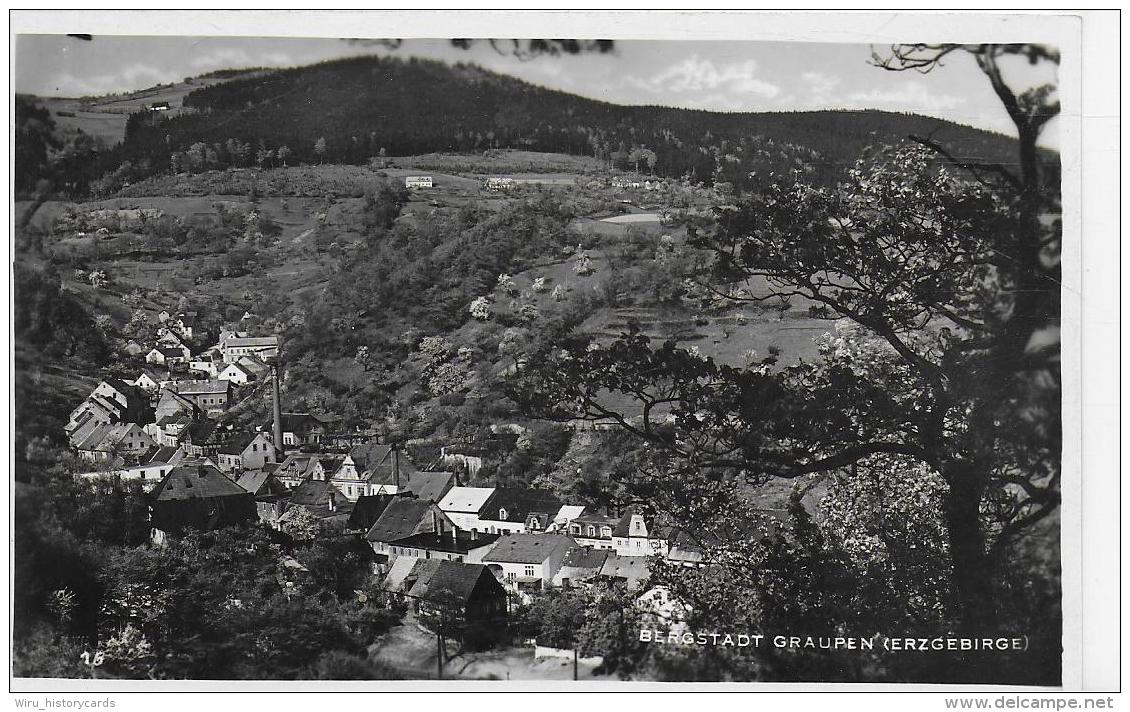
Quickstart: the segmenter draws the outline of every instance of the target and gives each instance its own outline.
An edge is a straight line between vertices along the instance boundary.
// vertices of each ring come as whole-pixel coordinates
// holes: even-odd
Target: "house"
[[[187,349],[168,346],[156,346],[146,354],[145,359],[147,363],[169,366],[183,363],[187,363],[188,359]]]
[[[613,549],[622,557],[637,557],[655,555],[666,556],[668,552],[668,543],[665,536],[666,530],[655,527],[649,529],[642,515],[630,509],[620,519],[613,532]]]
[[[275,477],[287,487],[295,488],[308,480],[320,480],[324,481],[327,479],[326,466],[321,462],[326,456],[318,454],[302,453],[291,453],[284,458],[275,471]],[[331,466],[334,459],[330,458]]]
[[[423,500],[437,503],[456,485],[456,479],[454,473],[448,472],[412,472],[408,478],[407,491],[417,498]]]
[[[255,375],[238,363],[230,363],[216,374],[216,379],[227,381],[235,385],[244,385],[256,379]]]
[[[224,365],[219,353],[210,349],[192,358],[189,362],[189,369],[192,371],[202,373],[213,379],[217,378],[223,365]]]
[[[169,384],[169,387],[162,388],[154,414],[157,423],[160,424],[163,419],[182,414],[191,419],[198,419],[203,417],[204,411],[195,401],[178,393],[175,389],[173,384]]]
[[[167,347],[179,349],[183,352],[185,357],[190,357],[191,354],[181,335],[168,326],[174,322],[168,321],[164,326],[160,327],[157,332],[158,336],[156,346],[161,347]]]
[[[578,545],[569,550],[566,554],[560,568],[554,576],[552,582],[553,586],[567,587],[574,586],[592,580],[598,576],[609,554],[608,550],[590,548]]]
[[[394,550],[392,543],[419,533],[437,533],[442,536],[453,528],[453,524],[434,503],[419,500],[409,497],[398,497],[389,503],[365,536],[375,553],[386,557],[398,555],[398,550]]]
[[[196,322],[197,312],[193,311],[187,311],[170,318],[165,324],[174,329],[185,338],[189,339],[193,338]]]
[[[405,179],[405,187],[411,190],[416,190],[433,187],[433,178],[430,176],[407,176]]]
[[[585,507],[582,505],[563,505],[554,517],[550,526],[550,531],[561,531],[565,532],[569,531],[569,525],[578,517],[584,514]]]
[[[134,385],[149,393],[157,393],[161,387],[161,383],[168,379],[163,379],[160,374],[149,369],[144,369],[134,381]]]
[[[94,388],[87,400],[94,399],[110,409],[118,411],[119,420],[141,424],[149,422],[151,414],[149,413],[150,395],[136,386],[116,378],[105,378]]]
[[[167,101],[161,101],[159,102],[154,102],[148,106],[149,111],[154,112],[161,112],[168,111],[171,107]]]
[[[442,534],[428,532],[416,534],[389,542],[392,555],[415,558],[448,560],[462,562],[481,563],[484,555],[491,550],[500,535],[494,534],[481,534],[465,531],[452,527],[448,533]]]
[[[151,493],[151,509],[150,518],[154,541],[161,544],[168,536],[177,536],[190,528],[206,531],[235,524],[254,521],[257,517],[253,496],[213,466],[206,464],[182,464],[173,468]]]
[[[316,445],[320,443],[321,438],[328,430],[324,422],[316,416],[308,413],[281,413],[280,425],[282,432],[284,446],[299,447],[303,445]],[[270,433],[273,429],[273,422],[269,421],[259,427],[259,429]]]
[[[252,354],[240,356],[236,363],[255,378],[259,379],[270,373],[271,367],[261,359]]]
[[[222,349],[223,344],[231,338],[245,338],[249,336],[249,332],[239,331],[234,329],[229,326],[226,326],[220,330],[219,336],[217,344],[217,348]]]
[[[243,471],[236,480],[236,484],[256,497],[274,495],[289,495],[290,491],[281,484],[273,475],[273,468],[253,469]]]
[[[508,589],[517,594],[540,590],[551,585],[563,563],[566,553],[577,544],[570,537],[555,534],[510,533],[501,537],[482,560]]]
[[[83,440],[75,446],[80,457],[85,460],[103,462],[109,461],[114,455],[123,455],[127,457],[137,457],[154,447],[157,443],[136,423],[120,423],[100,426],[94,430]]]
[[[278,357],[279,342],[277,336],[259,337],[236,337],[227,338],[221,345],[222,358],[225,363],[237,362],[242,356],[253,355],[262,360],[274,359]]]
[[[649,561],[646,557],[638,556],[622,556],[614,552],[609,552],[600,572],[600,577],[622,583],[633,589],[637,589],[645,583],[650,577],[650,568]]]
[[[198,407],[207,412],[221,412],[225,411],[232,396],[232,382],[216,379],[204,379],[202,380],[186,380],[175,382],[173,386],[177,394],[192,402]]]
[[[537,531],[546,531],[562,504],[556,496],[546,490],[495,487],[493,493],[479,510],[477,525],[468,528],[494,533]]]
[[[380,494],[378,495],[362,495],[355,502],[346,526],[346,533],[364,535],[369,531],[393,500],[404,495]]]
[[[440,501],[438,506],[455,525],[461,529],[479,532],[483,531],[479,516],[483,511],[494,492],[494,488],[470,487],[457,487],[450,489]]]
[[[384,583],[390,593],[404,597],[412,602],[418,616],[423,620],[436,622],[450,635],[459,638],[465,646],[478,647],[493,644],[505,634],[507,609],[505,591],[484,565],[446,560],[417,559],[405,575],[391,573]]]
[[[260,470],[267,464],[276,462],[275,458],[274,447],[266,433],[260,432],[253,433],[242,433],[230,438],[219,447],[217,454],[219,468],[226,473],[248,470]]]
[[[172,314],[168,311],[163,309],[157,313],[157,318],[159,323],[163,324],[168,321]]]
[[[582,515],[573,519],[568,526],[569,536],[573,537],[580,545],[601,549],[614,550],[613,534],[622,517],[592,513]]]
[[[371,442],[352,447],[343,460],[341,466],[333,476],[333,480],[351,500],[363,495],[386,494],[396,494],[408,488],[411,476],[419,472],[410,459],[395,446]],[[418,486],[429,491],[433,488],[424,486],[428,479],[418,479]]]
[[[225,434],[218,426],[217,421],[205,420],[192,422],[183,427],[177,440],[177,444],[182,448],[188,457],[211,457],[217,454],[221,444],[225,438]]]

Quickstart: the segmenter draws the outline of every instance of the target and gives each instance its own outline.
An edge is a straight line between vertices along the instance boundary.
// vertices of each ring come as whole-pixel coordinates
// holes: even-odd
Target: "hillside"
[[[659,107],[621,106],[551,90],[471,66],[392,58],[359,57],[292,69],[261,72],[197,88],[185,94],[181,105],[166,114],[138,113],[131,116],[125,141],[99,161],[100,171],[110,170],[127,162],[138,175],[169,169],[190,170],[255,163],[259,152],[286,147],[286,156],[266,155],[265,163],[364,163],[383,152],[390,156],[445,152],[479,153],[495,147],[591,156],[620,169],[647,169],[664,176],[692,175],[698,180],[749,184],[751,171],[759,177],[801,169],[814,172],[819,180],[832,180],[869,145],[903,140],[910,134],[932,135],[959,155],[1006,163],[1014,153],[1012,139],[933,118],[873,111],[823,111],[788,113],[723,113]],[[646,147],[655,153],[654,159],[633,154],[633,149]],[[190,153],[194,144],[202,144],[197,156]]]

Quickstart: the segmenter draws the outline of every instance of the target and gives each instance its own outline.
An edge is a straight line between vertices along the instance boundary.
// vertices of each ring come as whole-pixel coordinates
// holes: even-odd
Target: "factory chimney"
[[[277,459],[281,462],[283,459],[283,443],[281,413],[280,387],[279,382],[280,378],[278,361],[274,360],[272,363],[273,428],[273,441]]]
[[[393,444],[391,448],[393,460],[393,468],[395,480],[396,492],[399,493],[401,488],[399,452],[397,444]]]

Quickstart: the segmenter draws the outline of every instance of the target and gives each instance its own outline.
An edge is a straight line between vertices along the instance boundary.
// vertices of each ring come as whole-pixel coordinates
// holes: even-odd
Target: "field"
[[[150,105],[160,102],[167,102],[171,108],[164,114],[175,116],[182,111],[184,97],[192,91],[203,86],[220,83],[237,78],[256,76],[257,71],[231,72],[222,76],[214,75],[199,77],[189,82],[178,82],[170,85],[153,87],[131,93],[90,98],[73,98],[45,97],[38,99],[49,111],[60,132],[65,135],[81,131],[101,139],[110,147],[124,139],[127,118],[129,114],[144,110]]]

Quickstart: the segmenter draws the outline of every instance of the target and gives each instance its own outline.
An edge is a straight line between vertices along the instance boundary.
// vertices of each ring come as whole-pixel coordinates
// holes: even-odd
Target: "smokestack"
[[[272,364],[273,380],[272,392],[273,398],[273,436],[274,446],[277,456],[280,461],[283,459],[283,441],[281,417],[281,407],[279,377],[279,366],[277,362]]]
[[[400,493],[400,471],[399,454],[397,445],[393,444],[391,447],[393,459],[393,467],[395,479],[396,491]]]

